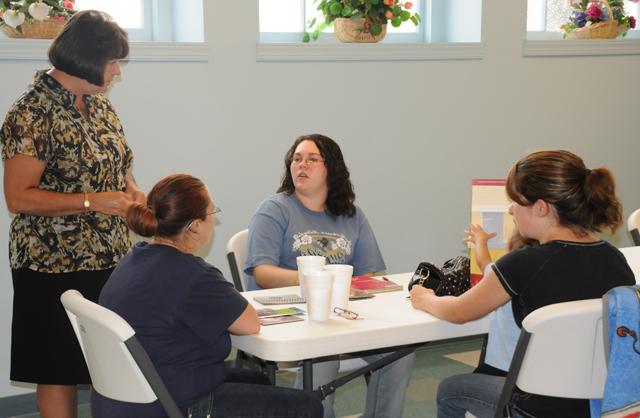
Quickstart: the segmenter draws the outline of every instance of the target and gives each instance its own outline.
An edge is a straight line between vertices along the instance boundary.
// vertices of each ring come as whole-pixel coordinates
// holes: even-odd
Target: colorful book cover
[[[401,290],[402,286],[386,278],[379,279],[369,276],[353,276],[351,283],[351,288],[362,291],[368,293],[377,293]]]
[[[281,308],[277,309],[273,308],[266,308],[256,309],[257,316],[262,318],[265,317],[273,317],[289,315],[303,315],[307,312],[297,307],[289,307],[285,308]]]
[[[489,251],[494,262],[506,253],[509,240],[515,229],[512,216],[508,212],[508,208],[510,203],[505,190],[506,179],[473,179],[472,184],[471,213],[471,223],[480,225],[486,232],[496,232],[497,236],[488,241]],[[470,249],[471,269],[471,282],[473,286],[483,277],[483,273],[477,265],[475,258],[474,250]]]

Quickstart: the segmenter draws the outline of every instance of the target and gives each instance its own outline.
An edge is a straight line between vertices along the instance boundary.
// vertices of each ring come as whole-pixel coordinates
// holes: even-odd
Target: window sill
[[[148,42],[130,42],[130,52],[129,61],[178,62],[209,62],[209,43]],[[48,40],[21,39],[0,39],[0,60],[47,60],[47,50],[52,41]]]
[[[550,57],[573,56],[602,56],[625,55],[640,55],[640,42],[635,33],[622,39],[602,40],[563,40],[559,34],[557,39],[531,39],[525,40],[523,47],[523,57]]]
[[[332,61],[417,61],[440,60],[482,60],[485,55],[485,44],[480,42],[472,43],[438,43],[416,44],[342,44],[258,43],[256,50],[256,61],[261,62],[289,62],[294,61],[301,62]]]

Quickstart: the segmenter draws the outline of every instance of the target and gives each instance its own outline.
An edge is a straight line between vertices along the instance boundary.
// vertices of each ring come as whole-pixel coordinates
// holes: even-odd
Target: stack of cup
[[[305,294],[304,277],[304,273],[308,271],[319,271],[323,270],[326,263],[326,258],[322,256],[299,256],[296,258],[298,270],[298,279],[300,288],[301,296],[306,298]]]
[[[334,278],[331,302],[331,309],[338,307],[345,310],[348,309],[348,304],[350,292],[352,275],[353,275],[353,266],[341,264],[334,264],[330,265],[326,265],[324,269],[333,273]]]
[[[308,270],[303,273],[303,280],[305,284],[305,298],[307,302],[308,318],[313,321],[326,321],[329,317],[330,312],[332,308],[333,273],[325,270]]]

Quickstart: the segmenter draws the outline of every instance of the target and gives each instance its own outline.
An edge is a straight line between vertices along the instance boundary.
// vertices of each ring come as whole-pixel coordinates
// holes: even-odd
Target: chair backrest
[[[135,332],[125,320],[114,312],[86,299],[76,290],[68,290],[61,295],[61,301],[68,315],[81,347],[91,376],[93,388],[104,397],[124,402],[143,403],[150,403],[158,399],[170,418],[184,418],[169,393],[144,349],[135,336]]]
[[[523,391],[540,395],[581,399],[602,398],[607,370],[605,359],[603,337],[603,313],[602,298],[553,304],[543,307],[531,313],[523,320],[521,336],[516,347],[496,413],[496,417],[502,417],[516,385]]]
[[[640,209],[637,209],[628,217],[627,222],[627,228],[631,235],[633,242],[635,246],[640,246]]]
[[[248,286],[246,274],[243,272],[246,259],[247,247],[248,229],[245,229],[233,235],[229,240],[227,244],[227,258],[235,287],[239,291],[246,291]]]
[[[636,283],[640,284],[640,246],[629,247],[619,248],[625,257],[630,267],[633,272],[636,279]]]

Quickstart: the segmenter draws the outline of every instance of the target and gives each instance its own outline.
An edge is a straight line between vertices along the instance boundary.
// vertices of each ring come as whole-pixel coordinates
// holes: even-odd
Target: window
[[[561,31],[560,26],[568,21],[573,9],[566,0],[528,0],[527,19],[527,32],[534,33],[555,32],[559,35]],[[637,19],[639,16],[640,4],[625,0],[624,6],[626,11]]]
[[[203,42],[203,15],[202,0],[121,0],[117,1],[111,0],[75,0],[75,8],[79,10],[94,9],[103,11],[109,14],[128,32],[130,41],[184,41]]]
[[[120,1],[98,0],[75,0],[75,8],[78,10],[92,9],[104,11],[113,17],[118,23],[122,27],[127,30],[131,40],[148,41],[153,40],[151,18],[151,1],[147,0],[127,0],[126,2]]]
[[[481,42],[482,0],[413,0],[412,11],[419,13],[423,22],[417,27],[409,21],[405,22],[397,28],[387,24],[387,35],[380,43],[470,42]],[[301,42],[302,34],[308,27],[308,23],[315,17],[321,17],[321,12],[317,10],[314,0],[259,0],[259,13],[260,39],[261,43],[272,43],[285,42],[297,43]],[[329,28],[320,34],[319,43],[337,43],[331,33],[333,28]]]

